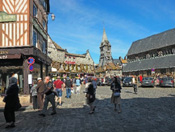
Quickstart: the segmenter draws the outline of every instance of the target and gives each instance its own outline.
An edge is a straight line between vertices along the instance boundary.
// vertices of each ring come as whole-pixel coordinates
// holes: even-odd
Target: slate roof
[[[53,41],[54,46],[59,50],[65,51],[64,50],[63,48],[60,48],[62,47],[58,45],[58,44]]]
[[[81,57],[85,58],[85,57],[84,53],[83,55],[79,54],[67,53],[65,54],[69,56]]]
[[[127,54],[127,56],[136,54],[152,50],[157,49],[158,49],[169,46],[174,45],[175,45],[175,29],[172,29],[165,31],[161,33],[153,35],[149,37],[135,41],[136,42],[133,42]]]
[[[155,58],[142,60],[140,61],[130,62],[125,66],[123,68],[123,72],[141,71],[144,70],[151,70],[152,68],[156,69],[171,68],[175,67],[175,56],[174,54],[172,55],[173,54],[165,56]]]

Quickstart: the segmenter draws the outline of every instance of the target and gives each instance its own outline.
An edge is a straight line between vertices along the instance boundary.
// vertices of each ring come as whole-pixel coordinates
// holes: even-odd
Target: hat
[[[43,79],[39,78],[41,77],[37,78],[38,81]]]
[[[57,76],[57,79],[60,79],[60,76]]]

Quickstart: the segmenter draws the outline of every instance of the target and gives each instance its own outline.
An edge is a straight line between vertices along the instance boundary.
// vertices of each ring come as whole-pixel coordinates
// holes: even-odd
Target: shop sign
[[[16,54],[14,55],[0,55],[0,59],[20,59],[21,57],[21,55]]]
[[[2,55],[4,56],[0,56],[0,59],[7,59],[8,58],[7,55]]]
[[[73,62],[71,61],[70,61],[65,61],[65,64],[75,64],[74,60]]]
[[[17,21],[17,17],[16,14],[8,14],[5,12],[0,12],[0,23],[5,22],[16,22]]]
[[[8,51],[0,51],[0,54],[8,54]]]

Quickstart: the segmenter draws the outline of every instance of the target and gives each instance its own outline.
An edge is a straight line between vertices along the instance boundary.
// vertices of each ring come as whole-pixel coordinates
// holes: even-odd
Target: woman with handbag
[[[6,95],[4,99],[5,105],[4,114],[7,125],[6,128],[10,128],[15,127],[15,111],[17,111],[21,106],[21,104],[20,104],[18,95],[19,89],[17,85],[17,79],[15,77],[11,77],[9,80],[9,86],[6,92]]]
[[[114,105],[114,111],[117,111],[117,104],[119,109],[118,112],[119,113],[121,113],[121,102],[120,104],[121,98],[120,94],[121,92],[121,88],[122,90],[119,77],[115,77],[114,76],[113,81],[111,84],[112,95],[111,98],[111,103],[115,104]]]
[[[95,110],[96,106],[93,106],[93,102],[95,101],[95,91],[91,80],[89,77],[88,81],[87,86],[85,93],[86,92],[87,103],[90,107],[90,111],[89,114],[93,114]]]

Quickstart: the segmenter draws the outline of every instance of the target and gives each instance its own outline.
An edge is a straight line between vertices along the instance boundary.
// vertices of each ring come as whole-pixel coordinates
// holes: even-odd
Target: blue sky
[[[62,48],[66,49],[71,53],[81,54],[85,53],[88,48],[95,63],[98,64],[99,61],[100,51],[99,47],[102,40],[103,30],[104,25],[107,35],[108,39],[112,46],[112,55],[114,59],[118,59],[120,55],[122,57],[126,56],[128,50],[133,42],[139,39],[147,37],[151,35],[159,33],[175,27],[175,0],[50,0],[50,5],[51,11],[56,17],[54,22],[49,17],[49,34],[54,41],[59,44]]]

